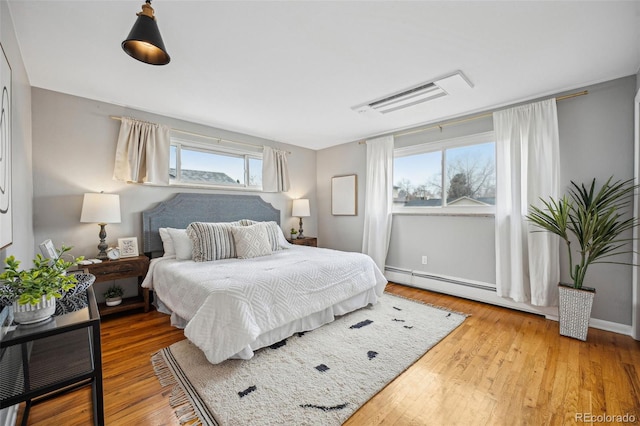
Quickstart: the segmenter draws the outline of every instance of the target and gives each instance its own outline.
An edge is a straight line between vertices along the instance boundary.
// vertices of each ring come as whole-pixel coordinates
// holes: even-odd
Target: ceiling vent
[[[467,78],[459,71],[445,76],[430,82],[423,83],[413,87],[364,104],[352,107],[353,110],[361,114],[374,113],[385,114],[405,109],[429,101],[445,96],[456,94],[462,91],[473,87]]]

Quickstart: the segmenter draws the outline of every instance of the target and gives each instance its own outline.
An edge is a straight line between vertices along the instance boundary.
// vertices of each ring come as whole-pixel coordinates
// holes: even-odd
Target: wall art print
[[[3,47],[0,43],[1,56],[0,54],[0,86],[1,90],[0,119],[0,249],[1,249],[11,244],[13,236],[12,229],[12,208],[11,155],[11,86],[11,69]]]
[[[332,177],[331,190],[331,203],[332,215],[357,216],[357,175],[353,174],[352,175],[338,176]]]

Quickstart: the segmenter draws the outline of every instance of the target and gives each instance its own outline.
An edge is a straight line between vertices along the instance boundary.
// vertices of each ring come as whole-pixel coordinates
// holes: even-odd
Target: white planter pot
[[[591,291],[559,285],[559,312],[560,334],[566,336],[586,341],[587,337],[590,316],[595,295],[595,290]]]
[[[38,304],[34,305],[29,304],[21,305],[15,300],[13,304],[14,321],[20,324],[30,324],[43,321],[49,318],[55,313],[56,300],[53,296],[47,300],[46,296],[43,296]]]
[[[109,298],[105,299],[105,302],[107,306],[116,306],[120,304],[121,304],[122,300],[121,296],[116,298]]]

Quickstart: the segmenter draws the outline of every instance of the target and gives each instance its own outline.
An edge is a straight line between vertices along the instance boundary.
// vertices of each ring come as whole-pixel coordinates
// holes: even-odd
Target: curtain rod
[[[482,113],[472,116],[465,118],[450,121],[435,125],[431,125],[426,127],[398,132],[399,133],[393,133],[393,136],[397,137],[418,133],[439,128],[441,131],[443,127],[462,123],[492,116],[493,112]],[[585,90],[583,91],[556,97],[556,101],[560,101],[569,99],[580,96],[587,95],[589,91]],[[358,142],[360,144],[366,144],[366,139]]]
[[[216,137],[194,132],[179,129],[171,128],[172,132],[209,139],[217,142],[218,143],[224,142],[229,143],[247,146],[259,148],[264,148],[264,145],[255,144],[246,142],[235,141]],[[115,116],[110,116],[111,119],[122,121],[123,117]],[[157,124],[148,121],[135,119],[135,120],[152,124]],[[289,155],[292,153],[289,151],[284,151]]]

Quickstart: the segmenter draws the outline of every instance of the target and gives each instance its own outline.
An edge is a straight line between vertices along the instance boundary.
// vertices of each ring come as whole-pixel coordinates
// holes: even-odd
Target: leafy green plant
[[[613,182],[611,176],[600,189],[596,191],[594,178],[588,188],[583,184],[579,185],[571,181],[569,196],[565,195],[558,199],[541,200],[544,205],[544,210],[532,205],[526,219],[543,231],[550,232],[557,235],[565,242],[568,254],[570,273],[574,288],[582,288],[587,269],[592,264],[600,263],[623,264],[629,263],[606,260],[611,257],[630,252],[629,243],[633,238],[625,238],[624,234],[640,224],[637,218],[624,218],[625,210],[630,206],[635,192],[639,186],[633,184],[633,179]],[[577,242],[579,258],[574,261],[572,243],[572,238]]]
[[[107,299],[111,299],[124,296],[124,292],[123,288],[115,284],[111,286],[103,293],[104,298]]]
[[[36,305],[44,295],[48,300],[52,297],[61,298],[65,292],[75,287],[77,280],[74,274],[66,274],[67,269],[78,264],[84,257],[79,257],[70,261],[64,260],[62,256],[69,251],[71,247],[62,246],[62,248],[56,251],[57,255],[56,259],[45,259],[41,254],[37,254],[31,269],[19,270],[21,262],[16,260],[14,256],[9,256],[5,261],[4,271],[0,276],[0,296],[6,299],[18,301],[21,305],[29,304]]]
[[[297,230],[296,230],[293,228],[291,228],[290,234],[292,235],[296,235],[298,233]]]

